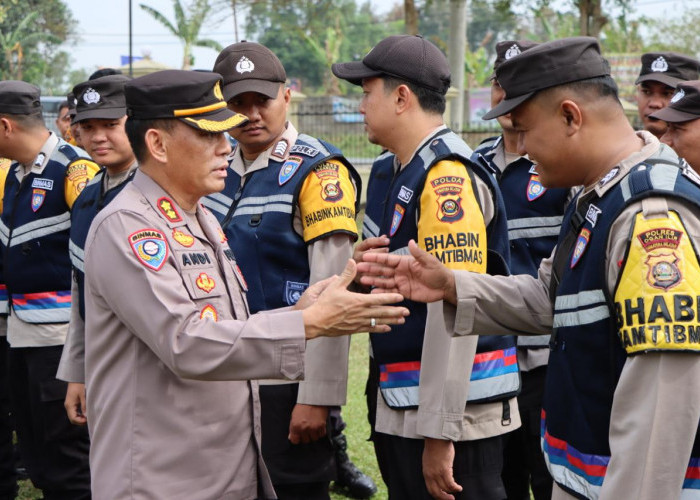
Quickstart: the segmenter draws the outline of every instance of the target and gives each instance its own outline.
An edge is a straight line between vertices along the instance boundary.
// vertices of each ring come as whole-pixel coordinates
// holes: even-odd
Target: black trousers
[[[518,398],[522,426],[505,436],[503,480],[509,500],[530,500],[530,487],[536,500],[550,500],[552,493],[552,479],[546,466],[541,447],[540,432],[541,411],[547,367],[543,366],[527,372],[521,372],[522,390]]]
[[[329,500],[329,483],[336,478],[336,469],[330,427],[328,422],[327,435],[316,442],[294,445],[288,439],[291,414],[297,400],[298,384],[282,384],[278,385],[260,385],[262,436],[262,453],[279,500]]]
[[[15,471],[15,461],[12,437],[14,427],[10,410],[8,370],[8,345],[5,337],[3,335],[0,339],[0,500],[14,499],[17,492],[17,479]]]
[[[49,346],[47,347],[9,348],[10,391],[20,452],[34,486],[43,490],[44,500],[79,500],[90,499],[89,440],[87,428],[70,424],[63,405],[68,384],[55,378],[63,346]]]
[[[424,443],[423,439],[412,439],[380,433],[375,431],[378,378],[378,370],[370,360],[370,374],[366,390],[369,422],[373,430],[371,435],[381,475],[388,489],[390,500],[430,500],[434,498],[428,493],[422,471],[422,458]],[[478,440],[455,442],[455,457],[453,465],[454,480],[463,487],[462,492],[453,494],[457,500],[504,500],[506,495],[501,476],[503,461],[503,435]]]

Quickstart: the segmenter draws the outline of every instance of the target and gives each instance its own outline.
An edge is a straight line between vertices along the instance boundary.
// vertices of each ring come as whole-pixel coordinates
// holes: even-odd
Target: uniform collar
[[[394,154],[394,168],[395,172],[398,169],[403,170],[404,167],[412,162],[416,155],[435,135],[444,130],[447,129],[447,125],[443,124],[433,130],[421,141],[416,149],[413,153],[408,161],[403,165],[399,164],[398,157]]]
[[[23,174],[31,172],[37,174],[41,174],[47,165],[54,151],[62,141],[54,132],[50,132],[49,136],[41,148],[31,165],[26,165],[22,164],[20,170],[17,174],[23,177]]]
[[[581,193],[578,199],[588,198],[588,194],[594,192],[597,197],[601,197],[620,182],[631,170],[635,166],[653,156],[665,148],[654,135],[646,131],[638,131],[637,134],[644,142],[643,147],[626,158],[612,168],[599,180],[594,184],[590,186],[586,186]]]
[[[285,130],[279,139],[257,157],[247,170],[245,168],[242,153],[238,145],[230,155],[230,168],[241,177],[252,172],[266,168],[271,160],[282,162],[288,158],[291,148],[295,144],[299,134],[291,122],[287,122]]]

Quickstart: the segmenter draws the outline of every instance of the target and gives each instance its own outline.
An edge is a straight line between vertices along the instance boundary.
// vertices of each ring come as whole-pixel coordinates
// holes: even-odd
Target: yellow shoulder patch
[[[356,194],[348,170],[341,162],[334,160],[329,160],[315,167],[307,176],[301,189],[298,202],[300,207],[303,232],[303,238],[307,242],[338,232],[351,234],[355,239],[357,235],[357,226],[355,220],[355,204]]]
[[[640,211],[636,217],[629,250],[614,296],[617,317],[618,335],[623,347],[628,354],[653,351],[700,351],[700,268],[695,250],[677,213],[670,211],[668,217],[645,219]]]
[[[450,160],[440,162],[429,170],[421,195],[420,216],[418,223],[418,244],[424,249],[434,255],[449,268],[484,273],[486,269],[487,247],[485,222],[474,191],[472,183],[465,166],[459,162]]]
[[[95,174],[99,171],[99,167],[95,162],[85,159],[79,159],[69,165],[66,172],[65,189],[65,198],[69,207],[72,207],[75,200]]]

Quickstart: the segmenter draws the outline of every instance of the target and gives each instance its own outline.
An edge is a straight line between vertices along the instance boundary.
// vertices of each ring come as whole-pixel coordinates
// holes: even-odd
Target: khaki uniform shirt
[[[299,383],[297,403],[301,404],[325,406],[338,406],[346,404],[349,346],[350,336],[340,337],[319,337],[308,342],[306,356],[304,380]],[[311,284],[342,272],[353,251],[353,242],[348,234],[336,234],[316,240],[307,246],[310,272],[309,283]],[[241,184],[245,183],[253,172],[267,168],[278,140],[255,159],[246,169],[240,149],[236,149],[232,154],[230,168],[241,177]],[[289,121],[280,139],[291,145],[296,142],[299,133]],[[294,229],[301,237],[302,227],[300,209],[297,204],[294,213]],[[261,384],[279,384],[285,382],[278,380],[263,380]],[[278,161],[288,157],[290,148],[287,148],[284,158],[274,157]]]
[[[700,416],[700,358],[694,353],[646,353],[627,358],[614,395],[609,436],[611,455],[599,500],[635,499],[640,500],[679,499],[682,486]],[[528,276],[492,277],[463,272],[455,272],[458,301],[458,306],[444,305],[444,318],[448,329],[454,328],[458,335],[467,335],[473,332],[488,331],[499,334],[527,331],[533,334],[541,334],[551,330],[553,322],[552,308],[549,296],[552,256],[541,263],[538,278]],[[635,214],[641,210],[650,211],[668,208],[677,212],[684,224],[692,241],[700,241],[700,210],[676,200],[654,197],[629,205],[612,225],[604,264],[607,270],[609,291],[612,295],[620,270],[617,263],[623,259]],[[619,164],[620,174],[602,187],[597,184],[585,188],[582,197],[594,189],[602,196],[635,165],[656,153],[660,146],[658,140],[648,132],[638,132],[646,143],[642,149]],[[556,486],[553,498],[558,500],[574,498]]]
[[[466,404],[471,366],[476,352],[477,338],[453,338],[454,332],[447,330],[441,314],[441,301],[428,305],[428,309],[421,361],[421,373],[419,387],[419,408],[415,410],[396,410],[386,405],[378,388],[375,430],[387,434],[416,439],[431,438],[456,441],[473,440],[495,436],[517,429],[521,425],[516,398],[510,398],[510,421],[503,422],[503,403]],[[492,194],[484,182],[475,177],[478,192],[485,223],[489,224],[494,215],[494,210]],[[445,126],[441,126],[430,133],[425,140],[430,138]]]
[[[90,457],[93,497],[101,500],[130,498],[250,500],[275,496],[260,454],[260,410],[257,385],[249,379],[272,377],[300,378],[303,374],[305,345],[302,312],[284,309],[248,317],[244,291],[230,250],[215,217],[199,205],[193,214],[185,213],[152,178],[137,170],[134,179],[93,221],[86,243],[86,385],[92,447]]]

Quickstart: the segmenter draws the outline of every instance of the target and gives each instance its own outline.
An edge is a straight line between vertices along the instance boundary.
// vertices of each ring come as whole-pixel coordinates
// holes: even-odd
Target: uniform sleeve
[[[680,497],[700,416],[700,357],[697,351],[680,352],[674,348],[683,342],[682,333],[689,339],[689,331],[674,330],[677,335],[658,335],[653,349],[638,350],[630,332],[630,343],[626,345],[624,332],[619,332],[623,345],[629,353],[614,395],[609,436],[611,458],[599,499],[633,498],[644,500]],[[625,322],[634,320],[634,308],[625,310],[624,275],[632,272],[632,267],[636,262],[638,281],[656,285],[654,296],[663,297],[666,292],[680,296],[691,294],[696,305],[698,282],[684,283],[698,271],[697,262],[682,244],[700,241],[700,212],[677,202],[668,201],[669,214],[675,213],[684,230],[680,236],[672,221],[658,216],[659,209],[665,209],[666,200],[652,198],[628,208],[612,226],[607,262],[609,290],[623,301],[621,314]],[[643,299],[647,321],[657,313],[661,316],[651,324],[673,323],[677,315],[688,317],[689,307],[694,309],[694,320],[685,322],[685,326],[697,325],[697,308],[687,305],[682,297],[676,299],[678,307],[665,313],[661,302],[670,298],[656,299],[656,309],[651,309],[646,295]],[[644,259],[625,258],[630,233],[632,237],[629,254],[636,251],[644,254]],[[640,227],[637,223],[640,209],[650,224]],[[682,292],[684,285],[692,285],[693,291],[686,293]],[[616,291],[615,284],[621,272],[623,276]],[[636,340],[643,340],[639,332]],[[648,333],[647,342],[653,340]]]
[[[57,372],[56,378],[68,382],[85,383],[85,324],[79,313],[79,293],[77,281],[73,278],[71,288],[71,314],[67,337],[62,352],[61,358]]]
[[[301,212],[302,234],[305,242],[309,243],[332,234],[347,234],[351,236],[354,242],[357,238],[357,231],[355,207],[356,192],[348,170],[343,164],[336,160],[328,160],[313,169],[307,176],[300,191],[298,203]]]
[[[303,373],[305,344],[302,311],[279,312],[275,314],[256,314],[247,319],[226,319],[227,315],[215,313],[217,306],[219,311],[230,310],[229,294],[240,293],[233,276],[218,298],[205,290],[212,286],[222,286],[223,281],[213,265],[206,281],[200,284],[202,288],[191,291],[186,287],[176,263],[173,251],[165,243],[166,258],[157,270],[144,264],[129,243],[129,237],[153,226],[142,214],[120,211],[100,220],[97,226],[93,223],[86,246],[87,307],[92,308],[86,327],[87,331],[121,331],[125,326],[129,333],[145,344],[173,373],[183,378],[202,380],[239,380],[273,378],[299,379]],[[143,257],[155,262],[158,243],[152,239]]]
[[[418,221],[418,244],[437,257],[450,269],[462,269],[483,273],[486,269],[486,222],[483,212],[487,210],[493,213],[493,198],[480,196],[482,207],[477,200],[481,182],[470,178],[463,164],[453,161],[442,161],[429,170],[420,199],[420,215]],[[441,439],[458,440],[462,432],[462,424],[472,366],[478,337],[454,337],[440,316],[441,302],[429,304],[421,361],[417,433],[423,436]]]
[[[307,342],[304,380],[300,382],[297,402],[301,404],[329,406],[338,406],[346,404],[349,345],[351,336],[331,337],[319,337]],[[310,271],[310,284],[328,277],[342,272],[348,259],[352,256],[352,240],[349,234],[334,234],[329,237],[314,241],[308,248]]]
[[[65,187],[64,189],[66,202],[70,209],[79,195],[87,184],[95,175],[99,170],[99,166],[92,161],[84,159],[78,159],[69,165],[66,172]]]

